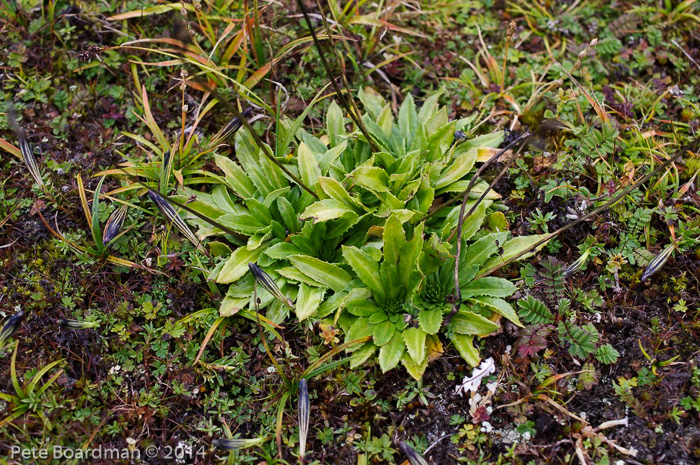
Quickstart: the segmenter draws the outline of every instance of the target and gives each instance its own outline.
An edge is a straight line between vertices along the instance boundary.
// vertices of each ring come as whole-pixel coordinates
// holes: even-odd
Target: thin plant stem
[[[322,50],[321,45],[314,28],[303,0],[297,0],[297,3],[302,11],[306,23],[308,27],[325,71],[339,99],[353,121],[363,134],[374,151],[379,152],[378,148],[369,134],[357,111],[356,107],[349,103],[348,96],[343,93],[333,76],[330,66]],[[348,93],[351,93],[341,69],[341,78]],[[328,35],[328,39],[332,41],[325,17],[326,16],[322,16]],[[332,47],[335,57],[338,62],[338,58],[335,54],[335,48]],[[350,101],[354,102],[350,97]]]
[[[454,272],[455,290],[453,295],[455,300],[454,300],[451,312],[445,321],[445,328],[449,323],[453,315],[458,311],[461,305],[461,290],[459,284],[459,270],[462,241],[462,230],[464,222],[474,211],[492,188],[508,170],[524,146],[523,143],[518,150],[511,158],[497,176],[474,204],[470,210],[466,215],[464,213],[466,205],[467,197],[469,193],[470,187],[466,190],[461,207],[457,227],[453,232],[448,239],[448,243],[456,233],[456,250]],[[528,137],[525,132],[521,137]]]
[[[513,147],[521,141],[530,136],[530,133],[526,132],[521,135],[515,140],[495,154],[479,168],[462,195],[465,203],[468,196],[481,173],[487,169],[492,164],[498,160],[505,152]],[[442,204],[437,208],[425,216],[422,220],[426,220],[431,217],[441,209],[454,203],[461,197],[457,196]]]

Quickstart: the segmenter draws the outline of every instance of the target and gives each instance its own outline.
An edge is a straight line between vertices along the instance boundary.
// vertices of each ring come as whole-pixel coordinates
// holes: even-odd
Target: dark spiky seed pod
[[[0,331],[0,347],[3,347],[9,339],[10,339],[16,334],[25,316],[25,314],[21,309],[14,314],[8,318],[6,322]]]
[[[201,247],[200,242],[184,221],[173,208],[161,195],[154,191],[150,190],[148,192],[149,197],[156,205],[162,214],[189,240],[197,247]]]
[[[276,298],[284,304],[293,309],[295,308],[292,303],[281,291],[269,275],[264,271],[255,263],[249,262],[248,266],[257,283],[265,289]]]
[[[213,137],[212,141],[216,144],[224,142],[235,134],[243,125],[241,119],[238,117],[234,117],[220,129],[218,133]],[[253,107],[248,107],[239,113],[242,118],[249,119],[253,111]]]
[[[116,238],[119,234],[126,218],[126,213],[128,209],[127,205],[122,205],[111,214],[105,225],[103,233],[103,245],[107,245]]]
[[[645,282],[649,278],[661,269],[670,257],[674,249],[674,244],[669,244],[666,248],[657,255],[649,264],[645,270],[641,277],[641,282]]]
[[[453,141],[450,146],[450,149],[459,144],[467,140],[467,135],[465,132],[461,131],[455,131]]]
[[[407,457],[411,465],[428,465],[427,460],[418,453],[413,450],[409,445],[402,441],[399,444],[399,446],[402,451]]]
[[[467,137],[467,135],[465,132],[461,131],[456,131],[454,134],[454,143],[462,142],[466,141]]]
[[[300,459],[303,462],[306,450],[306,443],[308,432],[310,413],[310,403],[308,391],[307,379],[301,379],[299,383],[298,402],[299,432],[299,453]]]

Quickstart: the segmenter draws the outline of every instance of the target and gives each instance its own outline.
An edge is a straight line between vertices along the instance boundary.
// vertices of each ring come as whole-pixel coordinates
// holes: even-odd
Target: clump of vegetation
[[[417,2],[256,2],[220,0],[172,2],[51,2],[8,2],[0,11],[3,78],[0,84],[0,365],[6,375],[0,388],[0,448],[13,464],[21,451],[110,447],[176,463],[455,463],[581,462],[602,464],[619,461],[695,463],[699,450],[700,374],[697,355],[699,210],[698,185],[698,2],[647,3]]]
[[[515,292],[515,286],[501,278],[485,278],[493,265],[526,250],[543,236],[509,238],[508,232],[489,229],[486,218],[501,215],[493,204],[499,195],[488,191],[485,181],[476,182],[474,164],[491,159],[503,137],[501,132],[465,141],[453,135],[465,129],[464,122],[448,122],[446,109],[437,107],[437,96],[429,98],[419,112],[410,96],[403,102],[396,122],[391,107],[370,90],[359,93],[367,110],[362,119],[381,151],[375,152],[359,130],[348,132],[341,109],[333,103],[326,114],[327,144],[302,130],[295,156],[281,166],[269,161],[246,129],[236,134],[235,145],[238,163],[218,154],[214,160],[224,175],[206,173],[216,186],[209,195],[186,188],[178,199],[197,198],[188,205],[240,236],[232,237],[206,220],[193,217],[200,225],[200,237],[221,235],[241,244],[223,259],[209,276],[218,283],[231,284],[219,312],[226,317],[248,307],[267,308],[267,318],[281,324],[291,308],[300,322],[310,317],[326,318],[325,324],[342,327],[347,343],[371,335],[373,340],[354,350],[351,367],[358,366],[378,350],[381,369],[386,372],[402,362],[412,376],[420,379],[429,361],[443,352],[438,333],[446,333],[468,363],[475,365],[481,360],[471,338],[496,332],[501,315],[520,325],[515,311],[503,298]],[[264,292],[256,303],[253,293],[253,277],[247,273],[250,262],[256,262],[295,305]],[[446,210],[433,205],[436,196],[464,192],[470,185],[473,198],[467,201],[473,215],[465,219],[460,204]],[[459,225],[462,241],[472,241],[474,246],[462,247],[458,267],[454,266],[457,240],[454,232]],[[454,293],[456,268],[463,301]],[[278,134],[284,134],[285,122],[278,122]],[[299,173],[295,184],[286,173]]]

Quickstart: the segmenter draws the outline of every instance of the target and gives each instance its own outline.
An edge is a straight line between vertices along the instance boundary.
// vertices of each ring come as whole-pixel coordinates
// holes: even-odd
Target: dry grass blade
[[[18,141],[21,155],[31,175],[39,186],[43,188],[44,184],[38,166],[28,142],[24,130],[19,125],[16,119],[16,113],[14,109],[11,109],[8,113],[8,119],[12,127],[16,134]]]
[[[0,148],[4,150],[14,156],[20,159],[22,158],[21,155],[20,150],[16,147],[5,140],[1,138],[0,139]]]
[[[121,235],[120,232],[123,226],[128,208],[126,205],[122,205],[111,214],[105,225],[103,233],[103,245],[107,245]]]
[[[148,191],[149,198],[153,201],[164,216],[191,242],[198,248],[204,251],[199,240],[184,221],[177,213],[167,200],[166,200],[159,194],[152,190]]]
[[[76,178],[78,191],[84,213],[87,220],[88,224],[92,225],[93,220],[92,219],[92,215],[88,203],[85,190],[83,181],[79,172]]]

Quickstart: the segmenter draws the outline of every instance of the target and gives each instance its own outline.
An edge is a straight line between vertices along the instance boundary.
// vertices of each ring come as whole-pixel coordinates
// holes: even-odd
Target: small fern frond
[[[616,349],[609,344],[605,344],[600,346],[595,353],[595,358],[600,362],[604,364],[609,365],[617,362],[620,354]]]
[[[531,296],[529,296],[525,299],[521,299],[518,301],[519,315],[522,320],[529,324],[546,324],[551,323],[555,320],[553,314],[542,301]]]
[[[546,294],[550,302],[551,303],[555,303],[563,297],[565,290],[565,278],[563,266],[557,262],[554,258],[551,257],[542,264],[544,269],[541,273]]]
[[[599,333],[595,327],[590,323],[581,327],[568,322],[561,322],[558,327],[559,336],[561,340],[569,344],[568,351],[572,356],[580,359],[584,359],[594,352],[599,339]]]

